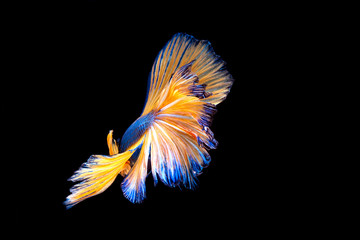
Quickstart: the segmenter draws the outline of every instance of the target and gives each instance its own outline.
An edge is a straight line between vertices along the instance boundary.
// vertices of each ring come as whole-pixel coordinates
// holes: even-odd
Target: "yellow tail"
[[[69,195],[64,203],[68,209],[76,204],[88,198],[101,193],[107,189],[113,182],[119,173],[124,176],[130,171],[130,165],[128,161],[132,154],[132,151],[126,151],[122,153],[118,154],[118,147],[116,143],[112,138],[112,131],[109,132],[107,140],[110,154],[110,156],[100,155],[92,155],[74,174],[68,181],[82,181],[75,185],[70,189],[71,195]]]

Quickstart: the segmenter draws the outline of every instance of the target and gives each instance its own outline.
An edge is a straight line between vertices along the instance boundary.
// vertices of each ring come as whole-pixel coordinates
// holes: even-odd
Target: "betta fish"
[[[113,139],[113,131],[108,132],[107,141],[110,155],[92,155],[74,174],[68,181],[79,182],[70,189],[71,194],[67,198],[64,204],[69,208],[88,198],[103,192],[111,185],[119,174],[124,178],[121,184],[121,188],[124,196],[133,203],[140,203],[146,198],[145,179],[151,171],[155,185],[159,180],[169,187],[183,187],[194,190],[198,183],[197,177],[210,162],[211,158],[208,151],[216,148],[218,144],[210,127],[217,105],[225,99],[229,92],[234,80],[225,67],[225,63],[214,51],[209,41],[199,40],[187,34],[178,33],[171,38],[159,53],[156,58],[148,78],[148,87],[145,105],[140,117],[135,120],[125,132],[120,142]]]

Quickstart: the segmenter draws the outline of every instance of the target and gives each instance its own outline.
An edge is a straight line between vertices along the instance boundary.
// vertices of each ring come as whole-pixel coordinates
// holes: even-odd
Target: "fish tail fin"
[[[70,190],[71,194],[69,195],[64,203],[67,209],[88,198],[101,193],[107,189],[114,181],[118,174],[125,175],[129,172],[130,166],[128,161],[132,155],[132,151],[126,151],[119,154],[117,144],[112,138],[112,130],[108,135],[108,141],[109,151],[111,156],[101,155],[92,155],[85,164],[84,162],[81,167],[67,180],[75,182],[80,181],[82,182],[75,184]]]

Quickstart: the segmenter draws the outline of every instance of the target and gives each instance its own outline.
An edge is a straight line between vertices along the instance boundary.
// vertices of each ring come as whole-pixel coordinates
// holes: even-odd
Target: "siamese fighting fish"
[[[148,86],[146,100],[142,113],[130,126],[125,132],[120,142],[113,139],[113,130],[109,131],[107,138],[107,143],[109,150],[109,155],[93,155],[67,180],[75,182],[80,181],[70,189],[71,193],[63,204],[69,208],[88,198],[103,192],[111,185],[119,174],[123,177],[121,188],[124,196],[133,203],[141,203],[146,197],[145,179],[151,172],[156,186],[159,180],[169,187],[183,187],[194,190],[198,183],[197,177],[210,162],[209,150],[216,148],[218,144],[210,127],[217,105],[227,97],[234,80],[225,67],[225,63],[214,51],[209,41],[199,40],[188,34],[178,33],[173,36],[160,51],[155,60],[148,78]]]

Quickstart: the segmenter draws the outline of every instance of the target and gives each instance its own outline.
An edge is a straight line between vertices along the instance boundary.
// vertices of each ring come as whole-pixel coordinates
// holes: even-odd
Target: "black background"
[[[30,13],[31,21],[21,20],[21,39],[17,43],[22,51],[21,60],[25,66],[22,73],[27,80],[21,87],[22,104],[20,134],[29,160],[25,164],[25,177],[18,185],[16,208],[17,220],[27,224],[40,220],[39,228],[56,229],[56,234],[65,234],[82,226],[78,232],[98,232],[92,227],[120,234],[151,234],[143,229],[177,229],[179,234],[197,229],[201,233],[229,233],[245,231],[259,233],[258,225],[266,226],[278,221],[280,227],[301,207],[293,200],[299,197],[293,190],[297,183],[288,180],[296,172],[297,156],[290,155],[288,151],[291,144],[288,136],[292,130],[284,131],[284,127],[293,116],[282,113],[287,107],[279,109],[279,103],[284,104],[284,95],[291,94],[282,92],[284,86],[280,79],[286,77],[287,51],[283,46],[290,37],[282,35],[276,22],[271,14],[261,18],[255,9],[240,5],[202,6],[197,7],[187,4],[165,10],[155,7],[140,11],[138,7],[94,1],[84,1],[70,4],[60,3],[44,6],[39,10]],[[133,204],[124,198],[120,188],[121,176],[103,193],[84,201],[67,211],[62,203],[74,183],[66,181],[91,154],[107,154],[106,136],[112,128],[116,139],[121,136],[129,125],[141,114],[146,96],[147,78],[156,55],[168,40],[177,32],[185,32],[199,39],[209,40],[217,54],[227,62],[227,68],[236,80],[225,102],[218,105],[218,111],[214,119],[212,129],[219,144],[218,149],[210,151],[212,162],[199,178],[199,187],[194,191],[167,187],[160,183],[155,187],[151,175],[146,180],[146,200],[141,204]],[[287,161],[289,157],[293,159],[291,166]]]

